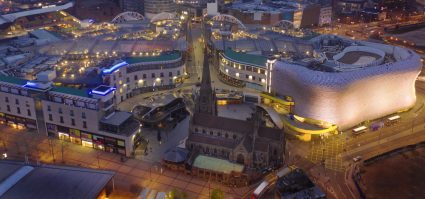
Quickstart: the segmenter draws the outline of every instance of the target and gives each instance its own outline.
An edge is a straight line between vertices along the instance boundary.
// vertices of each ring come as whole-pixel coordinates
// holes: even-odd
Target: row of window
[[[28,96],[28,91],[24,89],[11,88],[6,86],[1,86],[0,90],[4,92],[11,93],[19,95]]]
[[[215,136],[213,131],[211,131],[210,130],[209,135],[214,136],[222,137],[222,133],[220,132],[216,132]],[[202,129],[202,134],[207,134],[207,131],[204,129]],[[229,138],[229,137],[228,133],[225,133],[224,136],[225,138]],[[195,132],[197,133],[199,132],[198,128],[195,128]],[[235,135],[231,136],[234,138],[232,139],[237,139],[237,136]]]
[[[71,125],[74,126],[76,125],[75,120],[74,118],[71,118]],[[62,123],[64,123],[64,119],[63,116],[60,116],[59,118],[59,122]],[[49,121],[53,121],[53,116],[54,115],[50,114],[48,116]],[[87,128],[87,123],[88,122],[84,121],[81,123],[83,124],[83,128]]]
[[[67,104],[68,105],[72,105],[78,107],[86,108],[94,110],[97,110],[98,107],[96,103],[90,103],[79,100],[75,100],[67,98],[64,98],[56,96],[50,96],[50,100],[54,102],[63,103]]]
[[[266,74],[266,70],[253,66],[244,65],[230,61],[227,60],[223,58],[222,60],[222,64],[223,63],[234,68],[236,68],[240,70],[243,70],[257,73],[262,74]]]
[[[32,113],[30,109],[27,109],[27,116],[31,117],[32,115]],[[19,114],[21,114],[21,108],[20,107],[16,107],[16,112]],[[10,105],[7,105],[6,108],[8,112],[12,112],[11,111]]]
[[[83,112],[82,111],[81,116],[84,120],[86,118],[86,114],[87,113]],[[52,110],[51,106],[49,105],[47,105],[47,111],[51,112]],[[58,113],[61,114],[63,114],[63,111],[61,107],[58,108]],[[70,110],[69,113],[70,116],[75,116],[74,114],[74,110]]]
[[[20,103],[19,99],[15,99],[15,104],[17,105],[21,104]],[[5,97],[5,102],[8,103],[9,103],[9,98],[7,97]],[[29,107],[29,105],[27,101],[26,102],[26,107]]]

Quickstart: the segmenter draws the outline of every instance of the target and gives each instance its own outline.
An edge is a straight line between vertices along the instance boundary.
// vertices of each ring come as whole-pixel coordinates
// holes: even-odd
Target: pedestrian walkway
[[[309,160],[316,164],[324,164],[326,168],[336,171],[344,171],[346,167],[341,157],[341,153],[343,152],[345,143],[343,136],[332,136],[321,140],[311,141],[311,147],[310,152],[308,156],[308,160]]]
[[[27,158],[32,163],[52,164],[76,166],[109,170],[115,171],[114,183],[116,190],[112,193],[111,198],[136,198],[144,188],[148,188],[162,192],[167,192],[173,189],[177,189],[186,193],[189,199],[207,198],[212,189],[217,188],[223,190],[226,198],[239,198],[249,190],[249,188],[230,188],[217,183],[209,183],[202,179],[188,175],[184,173],[161,169],[159,162],[149,162],[132,159],[121,159],[120,155],[97,150],[54,139],[49,139],[45,136],[23,130],[17,130],[6,126],[0,125],[0,149],[2,153],[7,152],[8,159],[23,161]]]

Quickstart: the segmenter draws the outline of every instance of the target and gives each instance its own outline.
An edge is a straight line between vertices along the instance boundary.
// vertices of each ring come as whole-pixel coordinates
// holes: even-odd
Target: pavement
[[[240,198],[250,190],[250,187],[237,188],[227,187],[215,182],[208,182],[199,178],[179,172],[161,169],[157,162],[144,161],[135,159],[128,159],[124,162],[121,162],[121,156],[117,154],[101,151],[62,141],[55,139],[49,139],[45,136],[28,130],[18,130],[1,124],[0,129],[0,152],[3,153],[7,151],[8,159],[24,161],[26,155],[31,163],[51,164],[77,166],[115,171],[116,173],[114,179],[115,189],[110,198],[135,198],[145,188],[166,192],[175,189],[185,191],[190,199],[207,198],[211,190],[218,188],[224,191],[225,198]]]

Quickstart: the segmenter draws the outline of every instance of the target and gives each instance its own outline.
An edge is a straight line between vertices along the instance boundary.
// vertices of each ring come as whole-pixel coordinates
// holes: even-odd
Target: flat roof
[[[224,54],[226,57],[238,62],[254,65],[261,67],[265,67],[266,66],[267,58],[263,56],[259,55],[248,54],[246,53],[237,52],[229,48],[227,48],[224,53]]]
[[[112,115],[112,116],[107,119],[102,119],[101,122],[103,123],[112,125],[117,126],[121,125],[124,122],[132,116],[132,114],[128,112],[118,111]]]
[[[224,173],[229,174],[233,171],[236,172],[243,172],[244,166],[240,164],[233,163],[227,160],[212,157],[201,155],[200,155],[195,158],[193,165],[195,167]]]
[[[132,57],[128,57],[123,60],[129,64],[133,64],[147,62],[153,62],[166,61],[170,61],[179,59],[181,57],[181,53],[178,51],[173,51],[171,52],[164,52],[157,56],[146,56]]]
[[[3,82],[14,84],[16,84],[22,86],[26,84],[27,82],[27,80],[11,76],[0,75],[0,81]]]
[[[18,198],[35,199],[42,198],[46,199],[55,198],[71,199],[72,198],[89,199],[96,198],[110,180],[111,180],[115,173],[110,171],[99,170],[75,167],[58,166],[50,165],[28,165],[21,162],[5,161],[0,161],[0,168],[3,174],[3,168],[7,168],[7,171],[8,177],[4,178],[0,178],[0,184],[7,183],[1,198]],[[24,168],[26,172],[18,172],[23,170]]]
[[[59,86],[54,86],[51,91],[67,94],[72,95],[83,97],[91,98],[91,95],[90,95],[88,90],[86,89],[78,89],[69,87]]]

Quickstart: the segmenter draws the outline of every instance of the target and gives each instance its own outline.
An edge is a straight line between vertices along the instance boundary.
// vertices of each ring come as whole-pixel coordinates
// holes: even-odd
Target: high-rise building
[[[144,13],[147,18],[151,18],[157,14],[164,12],[172,13],[176,11],[176,6],[174,1],[172,0],[144,0]]]

